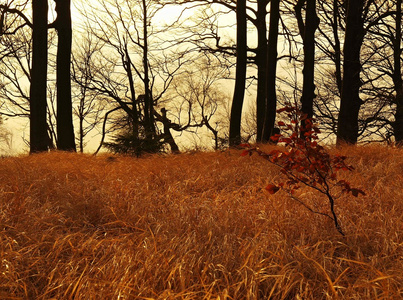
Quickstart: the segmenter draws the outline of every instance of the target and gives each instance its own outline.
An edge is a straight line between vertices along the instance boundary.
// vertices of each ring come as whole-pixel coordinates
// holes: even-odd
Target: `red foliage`
[[[356,197],[360,194],[365,195],[364,191],[360,189],[351,187],[349,182],[345,180],[338,180],[338,171],[352,171],[354,168],[346,163],[347,156],[334,155],[330,155],[326,149],[317,143],[319,131],[314,119],[307,118],[307,115],[298,110],[297,106],[287,106],[277,111],[279,113],[286,113],[289,121],[289,125],[282,121],[277,123],[284,134],[277,134],[271,137],[272,140],[284,145],[284,150],[273,150],[268,153],[262,152],[259,148],[248,145],[247,149],[242,152],[242,156],[251,155],[254,151],[271,163],[281,167],[280,172],[285,175],[286,180],[276,185],[270,184],[265,188],[271,195],[282,189],[292,195],[302,185],[307,186],[325,195],[329,201],[331,214],[324,214],[335,222],[336,227],[341,234],[343,233],[337,219],[334,209],[334,189],[337,188],[343,193],[350,193]],[[298,199],[298,201],[313,212],[315,211]]]
[[[272,184],[268,184],[265,189],[267,190],[269,194],[275,194],[278,190],[279,192],[280,187],[278,187]]]

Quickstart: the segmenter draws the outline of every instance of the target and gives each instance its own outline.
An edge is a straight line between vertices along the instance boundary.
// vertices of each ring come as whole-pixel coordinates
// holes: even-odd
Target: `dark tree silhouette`
[[[365,1],[359,0],[349,0],[347,3],[347,18],[345,34],[344,49],[343,81],[342,88],[340,110],[338,120],[337,143],[340,144],[342,143],[355,144],[358,138],[358,117],[360,108],[362,104],[360,97],[360,90],[361,84],[360,75],[361,69],[360,52],[364,37],[364,23],[363,12]]]
[[[257,28],[258,45],[256,51],[256,64],[258,69],[257,72],[258,80],[257,85],[256,108],[256,119],[257,133],[256,140],[264,142],[264,131],[265,117],[267,97],[267,77],[271,75],[268,74],[267,61],[268,55],[267,53],[270,47],[275,47],[275,45],[267,45],[267,26],[266,21],[267,11],[266,7],[267,7],[269,1],[265,0],[262,0],[257,2],[256,30]],[[273,15],[271,11],[270,16]]]
[[[58,150],[76,151],[72,113],[71,85],[70,74],[71,57],[72,37],[71,10],[70,8],[71,2],[70,0],[55,0],[56,6],[57,17],[54,23],[54,27],[56,28],[58,35],[57,60],[57,143]]]
[[[396,96],[395,97],[396,106],[395,119],[393,126],[396,144],[403,147],[403,84],[401,66],[401,59],[402,51],[401,47],[402,33],[401,24],[402,26],[401,18],[402,20],[402,0],[396,0],[395,33],[395,38],[393,42],[394,60],[393,82],[394,84]]]
[[[229,143],[233,146],[241,143],[241,127],[242,111],[244,99],[246,74],[247,54],[247,25],[246,4],[246,0],[238,0],[236,4],[237,33],[236,68],[236,78],[231,110],[230,122]]]
[[[278,38],[279,30],[278,30],[280,15],[280,10],[279,8],[280,0],[270,0],[270,22],[268,42],[267,59],[267,97],[266,104],[265,119],[263,133],[262,137],[265,142],[270,140],[270,136],[274,135],[277,103],[276,86],[277,64],[278,52],[277,54]]]
[[[316,0],[299,0],[295,7],[298,23],[300,33],[303,39],[304,55],[303,80],[303,87],[301,101],[301,111],[306,114],[307,114],[308,118],[313,118],[313,101],[315,97],[314,71],[315,65],[315,32],[319,24],[319,19],[316,13]],[[305,2],[306,2],[305,24],[304,24],[301,11],[302,7]],[[306,126],[302,126],[303,129]]]
[[[48,150],[48,139],[46,115],[47,109],[47,59],[48,55],[47,50],[47,23],[48,5],[47,0],[32,0],[32,7],[33,21],[32,25],[33,31],[33,43],[32,66],[31,75],[30,98],[30,152],[33,153]]]

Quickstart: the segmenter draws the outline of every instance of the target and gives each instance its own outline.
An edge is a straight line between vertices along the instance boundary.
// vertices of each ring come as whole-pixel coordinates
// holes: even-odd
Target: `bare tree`
[[[120,125],[116,127],[120,132],[118,139],[132,139],[126,142],[134,147],[149,151],[154,147],[157,152],[160,147],[160,132],[155,119],[158,112],[155,108],[163,103],[163,96],[168,89],[175,75],[187,61],[185,57],[187,49],[172,48],[173,44],[159,37],[163,34],[167,34],[165,29],[153,24],[155,16],[163,6],[154,1],[132,0],[125,1],[102,1],[102,7],[93,7],[91,12],[86,6],[86,16],[91,22],[87,24],[86,30],[103,44],[102,48],[96,54],[98,58],[94,58],[90,73],[91,77],[84,83],[81,79],[81,85],[85,85],[87,89],[100,94],[110,99],[110,110],[106,115],[110,121],[113,114],[118,117]]]
[[[218,149],[222,147],[222,141],[228,137],[227,130],[228,123],[224,120],[230,116],[225,114],[225,107],[229,99],[228,95],[223,92],[223,80],[229,76],[228,71],[221,66],[219,61],[214,57],[205,56],[198,59],[184,70],[181,75],[176,78],[173,83],[174,90],[169,93],[173,100],[166,103],[167,111],[171,120],[169,128],[181,135],[185,132],[197,135],[199,129],[207,129],[214,142],[214,149]]]
[[[74,114],[78,119],[78,127],[76,137],[78,143],[79,151],[83,153],[86,143],[86,138],[89,133],[98,127],[102,120],[101,116],[106,107],[108,101],[98,91],[89,89],[91,81],[93,69],[96,65],[93,61],[100,49],[102,49],[102,43],[98,39],[97,43],[93,41],[93,38],[88,32],[84,38],[79,38],[80,42],[73,52],[72,63],[73,95],[73,110]]]

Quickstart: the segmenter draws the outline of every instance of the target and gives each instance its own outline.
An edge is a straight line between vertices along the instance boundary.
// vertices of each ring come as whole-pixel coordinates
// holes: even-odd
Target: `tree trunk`
[[[167,117],[167,110],[164,108],[162,108],[161,111],[162,121],[164,128],[164,141],[168,143],[170,146],[172,154],[173,153],[179,153],[179,148],[174,139],[170,131],[171,126],[171,122]]]
[[[247,54],[247,29],[246,6],[246,0],[238,0],[236,6],[237,31],[236,62],[236,75],[234,92],[231,110],[230,121],[229,144],[233,146],[241,144],[241,125],[242,111],[245,89]]]
[[[32,0],[33,20],[33,43],[32,66],[31,75],[30,98],[30,152],[33,153],[48,150],[48,143],[49,139],[47,131],[47,120],[46,116],[47,112],[47,46],[47,23],[48,5],[47,0]]]
[[[313,101],[316,96],[315,93],[314,74],[315,60],[315,32],[318,27],[319,23],[319,19],[316,13],[316,0],[306,0],[306,10],[305,25],[300,27],[300,33],[303,39],[304,57],[303,80],[303,88],[301,100],[301,111],[306,114],[308,118],[313,118]],[[299,15],[298,19],[302,19],[301,12],[301,8],[303,1],[299,1],[296,7],[296,11]]]
[[[70,0],[56,0],[56,6],[57,18],[55,22],[55,27],[57,31],[58,35],[57,62],[57,77],[56,81],[57,89],[57,133],[58,137],[57,144],[59,150],[72,151],[76,151],[72,113],[71,84],[70,71],[72,39],[72,30],[70,6]]]
[[[347,18],[345,34],[344,51],[344,65],[342,91],[340,109],[338,120],[337,143],[339,145],[344,143],[351,144],[356,144],[358,139],[358,119],[360,107],[362,103],[359,94],[361,85],[360,74],[361,69],[360,56],[360,52],[364,36],[363,19],[362,15],[364,4],[364,0],[349,0],[347,4]]]
[[[256,62],[258,70],[257,73],[258,78],[257,87],[256,111],[257,113],[256,119],[257,131],[257,136],[256,138],[257,142],[264,142],[264,132],[265,116],[267,96],[267,91],[266,87],[267,81],[267,38],[266,17],[267,13],[266,8],[268,3],[266,0],[262,0],[257,3],[258,7],[257,12],[257,20],[256,28],[257,26],[258,44],[256,56]]]
[[[273,134],[273,130],[275,126],[276,110],[277,105],[276,86],[277,63],[277,59],[278,35],[278,28],[280,15],[279,6],[280,0],[271,0],[270,11],[270,22],[268,42],[267,61],[267,69],[268,67],[267,76],[267,97],[265,117],[264,133],[263,135],[264,141],[270,141],[270,138]]]
[[[125,46],[125,54],[124,65],[128,79],[129,83],[130,93],[132,105],[132,112],[130,116],[132,120],[131,125],[132,125],[132,129],[133,137],[136,141],[139,139],[139,115],[137,110],[136,91],[135,93],[134,80],[132,70],[132,65],[130,56],[127,47],[127,43]]]
[[[85,118],[83,110],[84,104],[83,105],[84,99],[82,99],[82,104],[80,105],[79,112],[79,149],[80,153],[83,153],[84,151],[84,118]],[[82,97],[85,98],[85,96]]]
[[[395,99],[396,104],[395,121],[393,125],[396,145],[403,146],[403,84],[401,66],[401,56],[402,52],[401,48],[402,30],[401,32],[402,6],[402,0],[397,0],[396,7],[397,5],[396,14],[396,29],[394,44],[394,67],[393,78],[395,89],[396,94]]]
[[[337,86],[339,92],[341,95],[342,87],[341,56],[341,48],[339,36],[338,31],[338,21],[339,15],[338,0],[333,0],[333,22],[332,29],[335,42],[334,43],[334,48],[335,54],[334,58],[335,68],[335,74]]]
[[[143,37],[144,41],[143,50],[143,57],[144,79],[144,86],[145,92],[144,90],[145,95],[144,102],[144,117],[146,136],[147,139],[153,139],[155,135],[154,118],[154,111],[152,95],[150,88],[149,70],[148,61],[148,25],[147,10],[146,1],[142,0],[143,8]]]

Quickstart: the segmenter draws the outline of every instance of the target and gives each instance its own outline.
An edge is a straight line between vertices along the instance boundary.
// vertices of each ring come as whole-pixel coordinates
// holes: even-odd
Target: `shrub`
[[[273,141],[284,145],[284,148],[279,149],[275,149],[268,153],[263,151],[257,147],[252,147],[248,144],[242,145],[247,148],[242,152],[242,156],[250,155],[254,152],[269,162],[279,167],[282,174],[284,174],[285,180],[277,183],[267,185],[266,189],[270,194],[274,194],[280,190],[287,192],[291,198],[301,204],[310,211],[314,213],[319,214],[331,219],[339,233],[344,235],[335,210],[335,200],[342,194],[350,193],[356,197],[360,194],[365,195],[364,191],[360,189],[352,187],[348,181],[338,178],[338,171],[352,171],[354,168],[346,163],[346,156],[336,155],[330,155],[326,148],[318,144],[318,135],[320,132],[313,118],[309,118],[295,106],[288,105],[276,112],[286,114],[288,122],[281,121],[277,124],[282,133],[270,137]],[[302,186],[306,186],[324,195],[328,202],[328,210],[324,211],[312,206],[296,195],[296,191]]]

